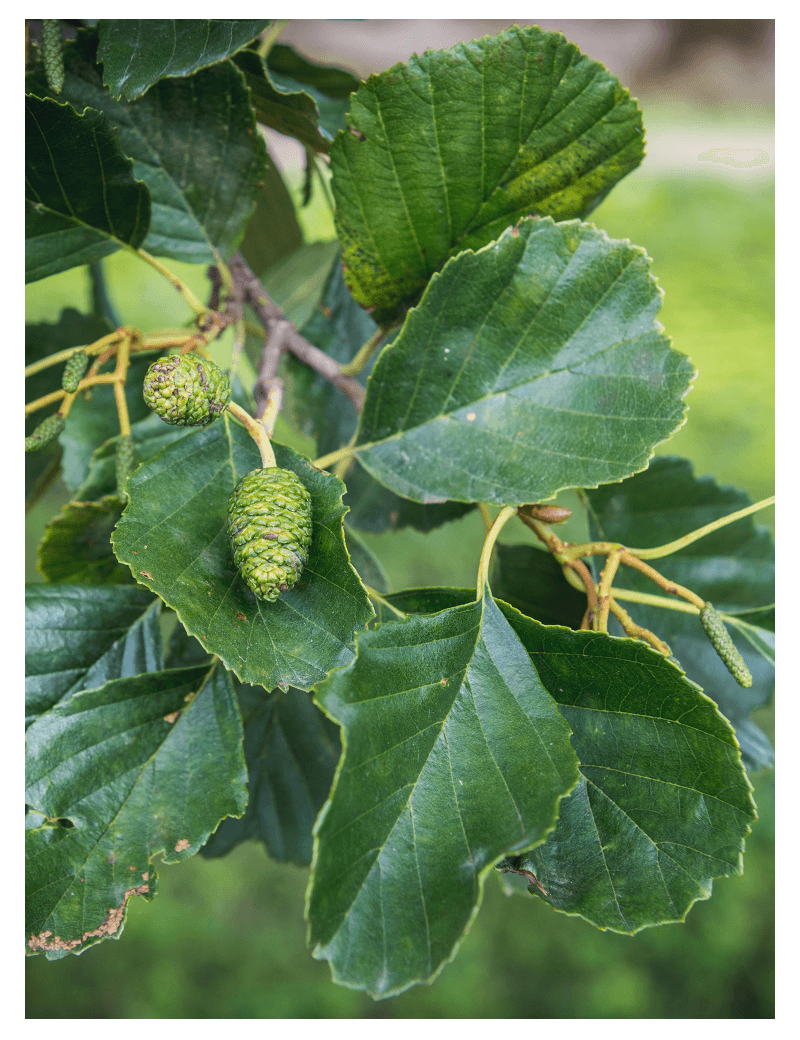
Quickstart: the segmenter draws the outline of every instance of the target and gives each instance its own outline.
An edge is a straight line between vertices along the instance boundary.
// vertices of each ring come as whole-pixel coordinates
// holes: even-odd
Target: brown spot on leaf
[[[180,839],[175,846],[175,852],[181,852],[190,847],[190,842],[186,839]]]
[[[164,721],[171,724],[175,722],[179,718],[180,714],[179,710],[171,713],[164,717]]]
[[[59,950],[70,951],[80,946],[89,939],[113,935],[121,925],[127,901],[134,894],[143,895],[149,892],[149,885],[145,883],[137,887],[129,889],[125,893],[120,907],[110,909],[100,926],[83,934],[80,938],[65,940],[58,936],[51,938],[53,934],[51,930],[46,930],[36,935],[31,935],[27,945],[30,950],[37,951],[54,951]]]
[[[151,580],[153,580],[153,576],[148,572],[146,570],[142,570],[141,569],[140,574],[146,577]]]
[[[242,621],[247,621],[247,617],[242,613],[236,610],[235,614],[236,618]]]

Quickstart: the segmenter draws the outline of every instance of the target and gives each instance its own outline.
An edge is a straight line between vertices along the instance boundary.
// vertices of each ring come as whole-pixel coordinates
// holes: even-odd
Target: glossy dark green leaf
[[[104,84],[115,97],[132,101],[146,93],[155,83],[166,77],[172,78],[189,77],[200,70],[223,61],[261,34],[270,24],[270,20],[182,19],[101,19],[98,24],[100,45],[99,60],[103,66]]]
[[[548,625],[562,625],[575,629],[579,627],[586,608],[586,597],[566,582],[561,567],[550,553],[529,545],[514,545],[498,543],[495,547],[490,580],[493,593],[497,599],[507,602],[529,617]]]
[[[91,343],[112,331],[111,325],[102,318],[82,314],[73,308],[64,308],[57,322],[29,324],[25,326],[25,365],[30,365],[62,350]],[[38,485],[50,465],[59,461],[61,456],[60,438],[39,452],[25,453],[25,471],[26,503],[34,496]],[[61,381],[64,365],[59,364],[27,377],[25,381],[25,394],[26,404],[61,388]],[[45,415],[54,409],[49,409],[26,416],[25,435],[29,436]]]
[[[330,799],[315,829],[314,857],[307,906],[314,957],[330,960],[334,980],[378,997],[391,996],[418,982],[430,982],[456,951],[480,903],[484,877],[493,864],[510,850],[524,850],[542,841],[557,819],[559,801],[577,782],[576,758],[569,744],[569,730],[508,623],[488,593],[483,600],[437,614],[384,624],[358,637],[357,660],[332,674],[316,691],[323,709],[344,727],[344,751]]]
[[[85,30],[65,50],[66,78],[61,96],[80,110],[87,105],[102,111],[118,131],[120,148],[133,160],[133,175],[147,187],[152,201],[152,216],[147,237],[141,244],[148,252],[191,263],[215,262],[215,248],[227,260],[238,245],[255,203],[258,186],[264,179],[267,160],[265,144],[259,136],[242,74],[228,61],[183,80],[161,80],[144,98],[131,104],[114,100],[103,87],[101,67],[97,63],[97,36],[95,30]],[[39,77],[28,77],[28,88],[41,92],[46,89]]]
[[[253,50],[239,52],[234,60],[245,76],[259,122],[296,139],[317,152],[328,152],[334,134],[346,125],[345,117],[350,105],[350,93],[359,86],[359,80],[344,69],[310,62],[288,45],[277,43],[272,46],[266,62]]]
[[[303,91],[312,97],[317,106],[319,129],[322,136],[330,142],[338,131],[346,128],[346,115],[350,106],[350,96],[360,83],[359,78],[346,69],[332,64],[324,64],[309,60],[289,45],[278,42],[271,47],[267,60],[270,80],[277,89],[287,95],[297,91]]]
[[[340,753],[339,729],[314,704],[310,693],[292,689],[268,693],[261,687],[235,683],[244,725],[244,751],[248,769],[249,802],[242,818],[225,818],[200,852],[210,858],[222,856],[244,840],[263,841],[269,856],[278,861],[308,865],[312,859],[312,825],[328,795]]]
[[[26,222],[26,283],[101,259],[125,245],[138,248],[144,240],[150,224],[151,208],[148,187],[136,181],[133,165],[120,148],[116,132],[103,113],[90,108],[79,115],[70,105],[26,94],[25,146]]]
[[[49,521],[37,551],[37,569],[47,582],[66,582],[95,585],[114,583],[127,583],[133,581],[129,568],[119,563],[113,554],[110,535],[122,512],[124,501],[112,494],[95,502],[72,501],[64,505],[60,514]]]
[[[558,824],[544,844],[505,865],[534,874],[529,888],[557,909],[580,916],[603,929],[632,934],[647,926],[683,920],[694,902],[710,897],[713,878],[741,874],[744,840],[757,816],[733,729],[709,698],[662,655],[639,641],[545,627],[504,606],[503,611],[525,647],[541,679],[572,728],[571,741],[580,762],[581,782],[560,807]]]
[[[348,489],[344,501],[349,508],[348,521],[353,527],[377,533],[410,526],[426,532],[464,515],[475,507],[471,504],[451,502],[423,504],[400,497],[378,482],[354,459],[343,477]],[[364,309],[356,303],[344,282],[340,264],[336,262],[332,268],[319,303],[302,330],[303,336],[341,364],[349,363],[378,328]],[[357,416],[351,400],[327,380],[317,375],[303,385],[303,392],[294,410],[295,421],[304,433],[317,439],[317,447],[320,454],[335,450],[350,441],[357,427]],[[374,357],[356,378],[365,386],[374,364]],[[387,332],[382,348],[393,341],[398,330]]]
[[[32,584],[26,586],[25,623],[26,724],[81,689],[97,688],[110,680],[159,670],[164,666],[159,618],[161,603],[145,588],[121,585],[94,587],[70,584]]]
[[[39,718],[27,731],[26,802],[47,820],[26,833],[26,935],[28,951],[58,957],[70,952],[80,952],[104,938],[120,936],[130,895],[150,893],[154,857],[160,853],[164,862],[176,862],[196,853],[224,816],[243,813],[247,802],[246,771],[241,746],[243,726],[228,672],[219,665],[162,672],[114,680],[99,688],[80,692]]]
[[[330,669],[353,659],[353,633],[373,616],[365,590],[349,562],[342,530],[342,483],[282,445],[274,444],[277,464],[298,474],[313,498],[313,530],[310,556],[296,587],[272,603],[256,599],[235,568],[226,530],[227,503],[237,480],[262,464],[253,440],[225,414],[224,418],[173,443],[138,468],[126,485],[129,503],[113,535],[115,554],[130,567],[137,581],[148,586],[173,608],[189,633],[196,636],[242,680],[270,689],[292,685],[305,690],[321,680]]]
[[[599,63],[587,58],[561,34],[514,26],[498,34],[418,56],[368,79],[351,98],[349,132],[339,134],[331,150],[337,230],[343,245],[346,278],[356,298],[382,322],[419,296],[433,273],[460,250],[482,248],[523,217],[533,213],[563,220],[586,216],[619,180],[641,162],[644,152],[641,113],[620,82]]]
[[[433,277],[418,307],[409,312],[399,337],[381,354],[370,377],[356,441],[359,459],[375,478],[399,494],[424,502],[452,500],[521,504],[548,499],[561,489],[617,481],[646,466],[656,444],[669,438],[685,420],[685,397],[695,373],[689,359],[673,349],[656,317],[663,293],[649,270],[650,260],[641,248],[608,237],[589,223],[527,219],[478,253],[464,252]]]
[[[711,477],[695,478],[690,461],[672,456],[655,457],[646,471],[618,484],[588,492],[591,536],[641,548],[666,544],[753,502],[748,494],[736,488],[718,485]],[[757,516],[749,516],[698,540],[670,556],[649,561],[662,575],[692,590],[725,615],[741,615],[744,622],[757,615],[756,636],[767,649],[774,649],[774,636],[768,630],[774,627],[775,574],[774,543],[767,529],[757,524]],[[633,619],[665,640],[689,676],[713,699],[735,728],[745,763],[750,770],[773,764],[773,753],[768,739],[749,717],[752,708],[769,703],[774,687],[774,667],[741,629],[731,624],[728,630],[753,675],[753,687],[741,688],[712,648],[696,615],[621,600]],[[614,585],[649,594],[666,595],[646,577],[628,568],[619,568]]]

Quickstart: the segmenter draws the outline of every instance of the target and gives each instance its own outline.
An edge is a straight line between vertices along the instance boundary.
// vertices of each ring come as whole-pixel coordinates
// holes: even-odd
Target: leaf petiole
[[[484,588],[487,583],[489,566],[494,545],[499,534],[505,524],[509,519],[517,514],[517,506],[504,506],[498,514],[487,534],[484,543],[479,563],[477,582],[477,591],[476,600],[480,600],[483,596]]]

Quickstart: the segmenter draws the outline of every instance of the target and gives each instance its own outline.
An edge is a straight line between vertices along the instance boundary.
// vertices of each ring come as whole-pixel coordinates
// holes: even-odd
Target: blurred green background
[[[27,959],[27,1018],[770,1018],[774,1016],[774,781],[771,772],[752,777],[760,818],[747,842],[744,877],[717,880],[711,900],[695,905],[684,924],[650,929],[631,937],[599,932],[582,920],[556,913],[535,897],[504,896],[495,877],[488,878],[482,907],[456,958],[430,987],[421,986],[381,1003],[331,983],[327,963],[314,961],[305,946],[304,895],[308,870],[271,862],[259,845],[241,846],[223,860],[194,859],[174,866],[158,865],[159,890],[153,903],[132,900],[121,942],[105,941],[80,956],[51,962],[40,956]],[[621,182],[590,218],[613,238],[628,238],[648,251],[665,297],[660,317],[676,348],[691,356],[700,373],[689,396],[688,423],[657,451],[690,457],[697,473],[745,488],[757,500],[774,491],[774,197],[772,176],[694,164],[683,170],[649,161]],[[472,585],[483,535],[481,520],[474,514],[429,536],[410,531],[364,536],[385,566],[393,588],[422,584]],[[117,253],[106,262],[109,286],[122,321],[148,329],[182,323],[187,313],[169,285],[134,258]],[[680,130],[731,127],[731,144],[742,121],[770,132],[774,115],[768,106],[699,105],[642,96],[649,152]],[[89,288],[85,272],[78,269],[32,284],[27,293],[27,321],[56,321],[63,307],[88,308]],[[26,581],[36,581],[35,548],[45,525],[70,495],[59,482],[28,515]],[[308,240],[331,237],[331,217],[320,204],[302,213]],[[208,290],[203,269],[170,264],[202,298]],[[758,722],[774,736],[773,708],[759,710]],[[297,189],[298,174],[288,163],[285,173]],[[757,518],[774,529],[772,509]]]

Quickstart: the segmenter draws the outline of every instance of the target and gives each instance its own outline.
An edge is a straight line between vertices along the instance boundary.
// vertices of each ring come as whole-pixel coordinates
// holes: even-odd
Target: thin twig
[[[682,597],[692,603],[700,609],[705,605],[705,601],[695,593],[690,590],[667,579],[656,570],[626,551],[619,553],[620,562],[641,572],[666,592]]]
[[[577,574],[581,580],[588,602],[588,608],[593,614],[597,609],[598,602],[596,589],[592,575],[587,566],[581,561],[575,561],[570,564],[564,565],[563,569],[566,577],[570,571]]]
[[[211,284],[211,292],[209,298],[208,306],[209,310],[215,311],[219,309],[223,280],[220,271],[216,265],[211,265],[205,270]]]
[[[270,403],[275,401],[279,393],[282,400],[283,390],[283,382],[278,376],[279,365],[285,348],[285,342],[293,327],[287,319],[281,319],[270,323],[259,361],[258,371],[253,388],[253,397],[256,404],[256,418],[262,419]]]
[[[598,587],[598,608],[594,621],[594,627],[596,631],[607,632],[607,624],[611,598],[611,589],[613,580],[620,563],[622,552],[618,550],[607,557],[606,563],[602,570]]]
[[[613,598],[609,605],[611,611],[620,623],[628,636],[644,640],[667,657],[673,656],[670,647],[649,630],[635,623],[627,613]]]
[[[265,329],[269,330],[271,325],[278,321],[287,321],[289,328],[285,340],[285,347],[298,359],[338,387],[352,402],[357,412],[361,410],[365,395],[365,389],[355,379],[342,375],[338,362],[306,340],[286,318],[282,310],[269,296],[242,256],[236,253],[228,265],[236,286],[241,288],[244,300],[252,307]]]

